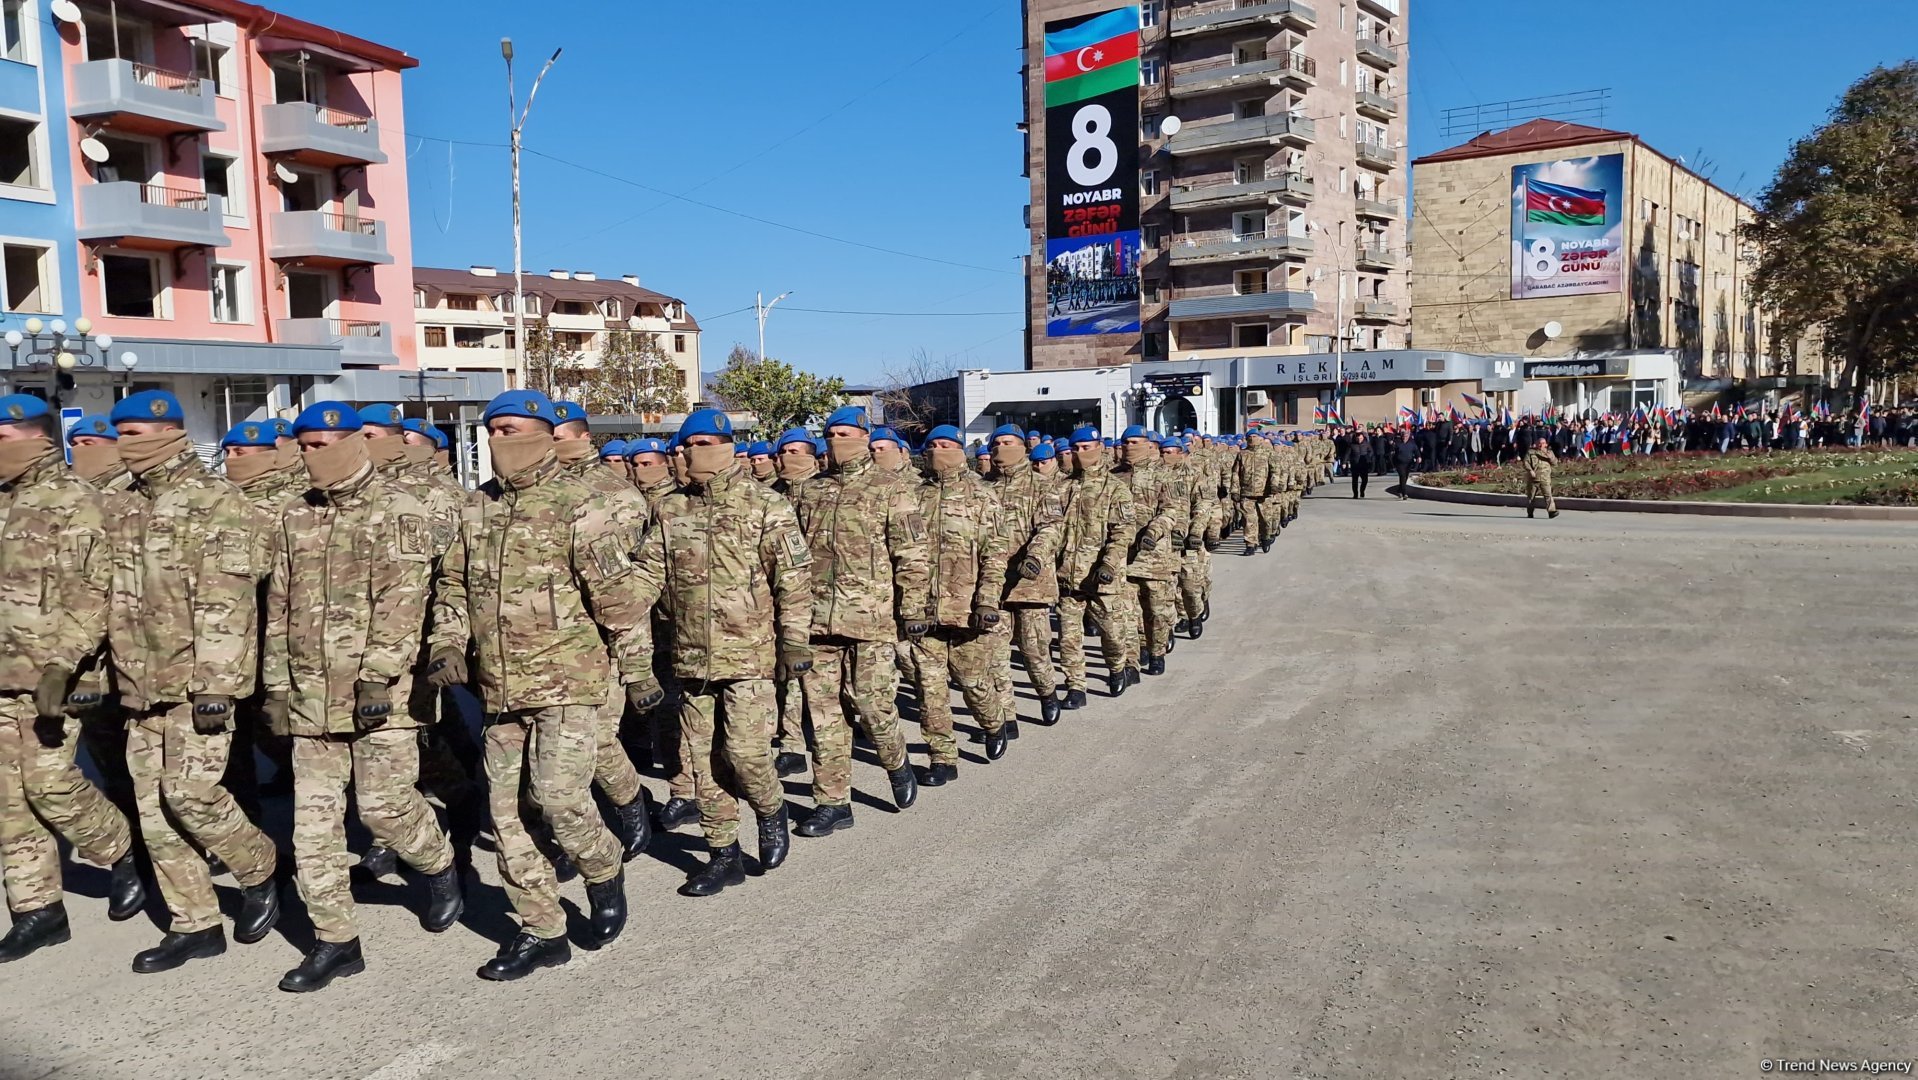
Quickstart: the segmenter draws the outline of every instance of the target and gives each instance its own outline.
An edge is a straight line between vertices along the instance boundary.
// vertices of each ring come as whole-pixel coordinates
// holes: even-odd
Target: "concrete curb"
[[[1821,519],[1918,522],[1918,507],[1900,507],[1703,502],[1699,501],[1557,498],[1556,505],[1562,510],[1798,519]],[[1526,500],[1520,495],[1430,487],[1422,484],[1415,474],[1405,491],[1411,498],[1468,505],[1523,508]]]

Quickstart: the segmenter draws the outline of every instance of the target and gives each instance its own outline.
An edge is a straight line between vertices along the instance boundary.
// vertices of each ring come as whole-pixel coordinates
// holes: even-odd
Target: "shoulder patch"
[[[626,550],[618,535],[607,535],[594,540],[590,547],[590,554],[602,578],[609,579],[617,578],[631,571],[633,566],[630,552]]]
[[[797,527],[783,530],[783,541],[789,565],[796,568],[808,565],[811,561],[809,545]]]
[[[413,514],[403,513],[396,516],[396,538],[398,550],[403,557],[424,559],[430,556],[436,546],[433,531],[424,517]]]
[[[922,514],[915,510],[904,515],[904,525],[909,539],[916,543],[923,543],[927,537],[927,528],[925,520]]]

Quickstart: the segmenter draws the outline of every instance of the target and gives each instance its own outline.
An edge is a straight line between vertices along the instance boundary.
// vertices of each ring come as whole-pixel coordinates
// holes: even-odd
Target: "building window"
[[[416,288],[414,293],[415,307],[422,310],[428,306],[426,290]]]
[[[230,51],[227,46],[202,39],[193,39],[192,43],[193,74],[197,79],[213,81],[216,94],[227,97],[229,89],[229,81],[223,77]]]
[[[615,298],[609,298],[604,303],[604,316],[609,319],[619,319],[623,317],[621,302]]]
[[[1141,237],[1143,246],[1150,248],[1157,248],[1162,244],[1163,225],[1159,223],[1141,223]]]
[[[687,345],[687,335],[680,333],[673,336],[673,348],[675,353],[682,353],[686,351]]]
[[[447,341],[446,328],[441,326],[422,327],[423,335],[423,343],[426,347],[441,348],[446,347]]]
[[[1263,323],[1254,324],[1233,324],[1233,345],[1237,348],[1256,348],[1268,346],[1269,340],[1269,327]]]
[[[1141,137],[1144,141],[1159,138],[1161,117],[1155,113],[1146,113],[1141,116],[1140,125]]]
[[[1265,179],[1265,161],[1261,158],[1244,158],[1236,161],[1234,165],[1234,182],[1238,184],[1249,184]]]
[[[1141,85],[1156,86],[1161,82],[1161,61],[1149,57],[1140,59],[1140,67]]]
[[[1343,87],[1348,84],[1348,61],[1342,57],[1338,63],[1338,75],[1339,85]]]
[[[1267,224],[1265,211],[1236,212],[1232,218],[1232,231],[1233,239],[1261,238],[1266,236]]]
[[[104,296],[104,308],[107,314],[115,317],[164,318],[164,283],[159,259],[147,256],[123,254],[106,254],[99,261]]]
[[[4,278],[5,310],[11,312],[52,313],[59,310],[55,290],[56,276],[53,269],[50,247],[14,243],[0,244],[0,273]]]
[[[39,148],[39,122],[0,116],[0,185],[34,188],[44,188]]]
[[[449,294],[446,298],[446,308],[454,310],[477,311],[479,306],[479,299],[476,295],[468,294]]]
[[[1247,270],[1235,272],[1233,278],[1235,295],[1258,295],[1268,292],[1268,280],[1266,272],[1262,270]]]
[[[1148,359],[1164,359],[1167,354],[1167,347],[1166,334],[1162,331],[1153,331],[1142,334],[1142,355]]]
[[[1141,22],[1143,27],[1153,27],[1159,25],[1162,15],[1163,0],[1146,0],[1141,6]]]
[[[1265,115],[1265,98],[1253,98],[1238,101],[1234,103],[1234,115],[1236,119],[1246,119]]]
[[[1155,305],[1161,302],[1161,284],[1158,279],[1145,281],[1142,286],[1143,303],[1150,305]]]
[[[453,327],[452,343],[455,348],[480,348],[489,346],[488,337],[490,332],[484,328],[476,327]]]
[[[1422,408],[1434,407],[1439,404],[1438,400],[1439,390],[1431,388],[1421,388],[1419,392],[1419,403]]]
[[[0,55],[9,60],[29,64],[37,62],[34,52],[35,38],[33,22],[34,17],[28,0],[0,0]]]
[[[252,321],[247,318],[248,300],[246,292],[247,281],[245,267],[240,265],[215,264],[210,267],[210,289],[213,321],[220,323],[239,323]]]
[[[1157,196],[1159,192],[1159,180],[1156,170],[1141,170],[1141,194],[1145,196]]]

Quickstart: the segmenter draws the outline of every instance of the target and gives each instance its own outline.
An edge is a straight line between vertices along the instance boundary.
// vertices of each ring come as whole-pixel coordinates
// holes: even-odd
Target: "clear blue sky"
[[[705,326],[705,366],[718,367],[733,342],[754,343],[753,292],[797,291],[768,321],[768,352],[812,370],[872,381],[919,349],[966,366],[1013,368],[1021,363],[1021,160],[1017,0],[956,0],[943,4],[844,0],[832,4],[662,3],[657,0],[545,0],[541,3],[280,0],[287,12],[403,49],[422,60],[406,85],[416,261],[426,265],[511,264],[507,155],[503,145],[507,112],[498,37],[515,38],[522,92],[555,46],[566,50],[541,89],[525,144],[606,175],[530,155],[524,162],[526,266],[640,274],[643,284],[685,298]],[[1701,148],[1718,183],[1752,193],[1857,75],[1918,51],[1918,4],[1908,0],[1840,0],[1820,6],[1782,0],[1620,0],[1599,6],[1512,0],[1409,0],[1410,134],[1413,155],[1442,148],[1439,111],[1449,107],[1610,86],[1613,97],[1604,125],[1637,132],[1656,148],[1692,160]],[[900,317],[820,314],[801,308],[920,313]],[[914,258],[848,245],[827,236],[912,254]]]

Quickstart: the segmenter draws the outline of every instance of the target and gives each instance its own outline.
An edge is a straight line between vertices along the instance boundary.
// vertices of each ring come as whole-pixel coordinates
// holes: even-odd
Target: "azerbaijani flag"
[[[1327,413],[1325,407],[1321,405],[1315,405],[1313,410],[1314,420],[1315,424],[1323,424],[1327,422]]]
[[[1419,419],[1419,414],[1408,406],[1400,405],[1397,411],[1401,420],[1406,422],[1417,423]]]
[[[1606,225],[1605,192],[1554,184],[1528,177],[1526,181],[1526,221],[1576,226],[1601,226]]]
[[[1463,400],[1469,406],[1485,412],[1485,405],[1483,399],[1477,397],[1469,393],[1462,393]]]
[[[1096,15],[1067,28],[1048,31],[1045,35],[1045,103],[1048,107],[1073,103],[1139,84],[1139,42],[1140,20],[1138,7],[1126,7]]]

